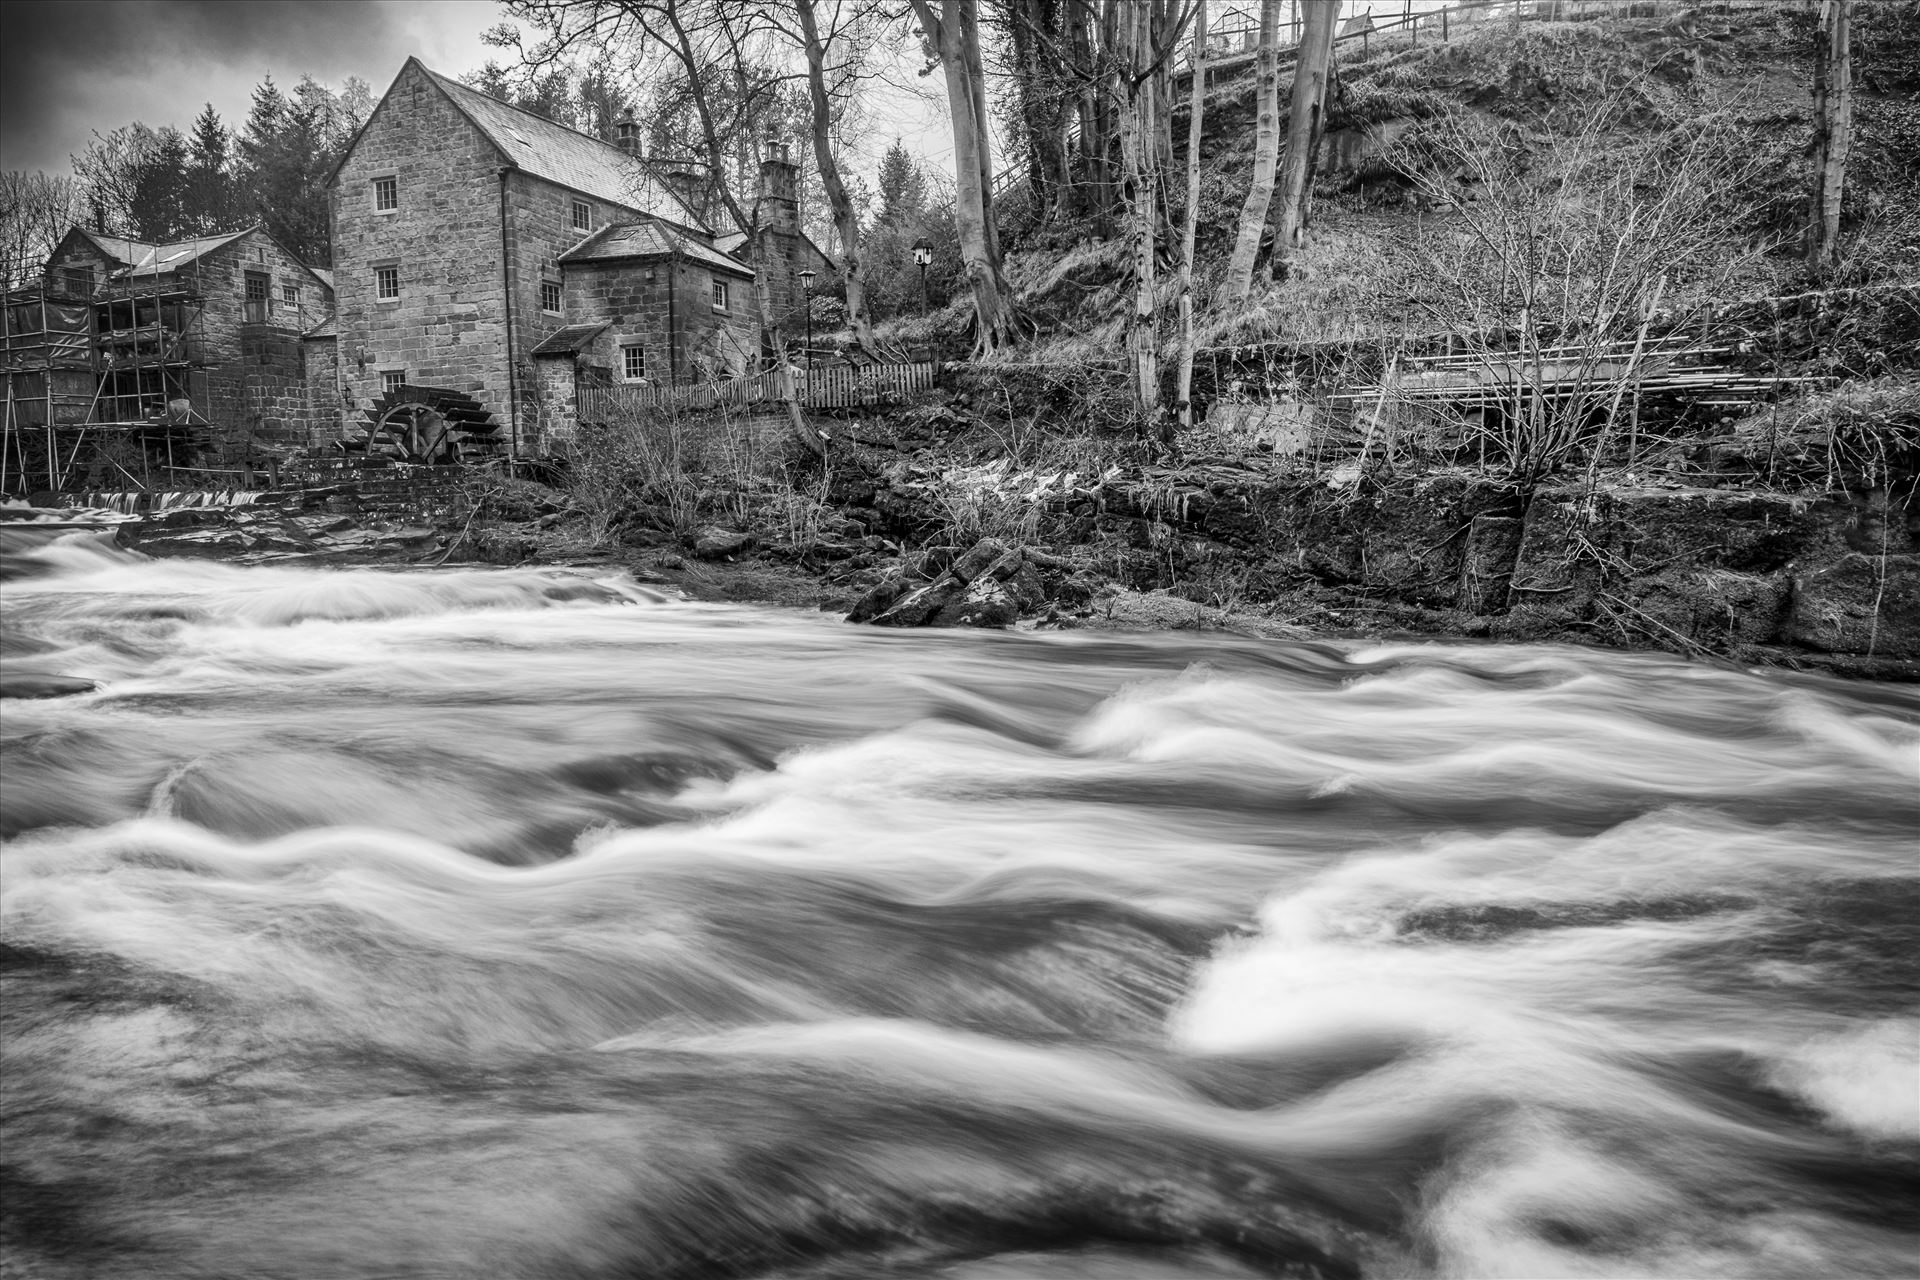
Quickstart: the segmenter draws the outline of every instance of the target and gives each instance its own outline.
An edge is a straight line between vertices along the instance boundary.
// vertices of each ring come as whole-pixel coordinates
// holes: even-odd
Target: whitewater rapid
[[[147,560],[84,534],[12,546],[0,564],[0,665],[98,682],[77,696],[0,702],[0,1274],[60,1277],[1179,1277],[1916,1276],[1920,1259],[1920,699],[1912,688],[1708,667],[1668,657],[1540,647],[1291,644],[1191,635],[897,633],[789,611],[666,601],[618,574],[538,569],[387,573]]]

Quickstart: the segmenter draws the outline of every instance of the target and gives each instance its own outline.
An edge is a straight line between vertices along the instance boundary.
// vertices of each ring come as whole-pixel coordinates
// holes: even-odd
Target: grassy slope
[[[1408,188],[1401,166],[1439,117],[1464,113],[1512,121],[1543,149],[1576,131],[1596,102],[1617,104],[1620,147],[1644,145],[1663,131],[1710,113],[1726,113],[1760,160],[1752,236],[1779,244],[1739,282],[1747,295],[1797,291],[1808,284],[1788,241],[1806,190],[1804,152],[1810,132],[1810,37],[1805,14],[1784,4],[1774,9],[1656,19],[1490,24],[1454,33],[1451,42],[1379,41],[1365,62],[1342,60],[1316,192],[1313,226],[1292,278],[1230,312],[1212,304],[1253,166],[1253,82],[1248,59],[1225,64],[1209,94],[1198,242],[1198,326],[1202,345],[1273,341],[1300,343],[1378,336],[1435,327],[1423,308],[1416,240],[1445,226],[1446,213],[1430,211]],[[1920,277],[1920,6],[1883,2],[1858,5],[1856,138],[1848,196],[1850,248],[1840,285]],[[1009,360],[1073,365],[1116,362],[1124,302],[1120,249],[1086,225],[1009,228],[1009,270],[1023,305],[1042,325],[1041,339]],[[933,315],[892,322],[888,335],[906,341],[958,341],[969,315],[964,297]],[[1175,121],[1176,146],[1185,146],[1184,110]]]

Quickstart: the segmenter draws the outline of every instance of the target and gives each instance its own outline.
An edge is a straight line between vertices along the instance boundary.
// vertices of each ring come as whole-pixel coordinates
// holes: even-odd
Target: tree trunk
[[[1814,132],[1812,142],[1814,188],[1806,241],[1806,256],[1810,267],[1820,275],[1830,274],[1838,264],[1840,227],[1846,163],[1852,140],[1852,99],[1849,0],[1822,0],[1817,30],[1814,75]]]
[[[835,228],[840,243],[848,319],[856,342],[865,349],[873,345],[872,324],[865,296],[866,288],[861,253],[860,232],[856,211],[843,183],[829,141],[830,114],[823,69],[825,50],[820,40],[813,10],[814,0],[794,0],[805,44],[812,111],[812,139],[816,164],[832,210]]]
[[[1339,0],[1304,0],[1306,8],[1301,40],[1297,48],[1285,161],[1279,184],[1275,240],[1269,267],[1271,276],[1284,279],[1292,253],[1300,247],[1307,216],[1314,157],[1318,141],[1340,5]]]
[[[990,158],[986,118],[978,109],[983,90],[977,91],[978,44],[976,31],[970,58],[967,31],[978,0],[911,0],[912,7],[942,64],[946,77],[955,148],[956,218],[964,263],[975,305],[975,355],[985,354],[1012,344],[1018,336],[1010,292],[1001,271],[998,238],[992,222]],[[938,14],[932,6],[942,4]]]
[[[1097,91],[1092,75],[1094,64],[1093,31],[1096,15],[1088,0],[1067,0],[1067,17],[1071,73],[1080,86],[1076,103],[1080,128],[1079,152],[1085,177],[1075,196],[1062,210],[1080,214],[1094,213],[1104,217],[1102,198],[1107,143],[1103,115],[1105,95]]]
[[[1192,80],[1187,148],[1187,183],[1179,282],[1179,310],[1181,330],[1180,358],[1177,391],[1178,426],[1184,430],[1192,426],[1191,384],[1195,350],[1192,286],[1200,187],[1200,168],[1207,67],[1207,6],[1203,3],[1196,7],[1193,22]]]
[[[1154,110],[1157,94],[1144,65],[1152,53],[1152,10],[1148,4],[1128,4],[1120,9],[1114,44],[1110,46],[1115,101],[1119,109],[1119,134],[1127,224],[1134,279],[1134,304],[1128,327],[1128,347],[1136,410],[1143,431],[1158,430],[1159,394],[1155,248],[1159,215]]]
[[[1272,197],[1279,149],[1278,112],[1278,37],[1280,0],[1262,0],[1257,59],[1257,122],[1254,172],[1225,279],[1225,292],[1231,303],[1244,304],[1250,296],[1253,272]]]

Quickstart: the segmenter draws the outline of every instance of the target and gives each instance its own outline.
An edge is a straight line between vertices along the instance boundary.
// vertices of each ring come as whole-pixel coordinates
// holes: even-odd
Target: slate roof
[[[662,258],[677,252],[687,259],[749,279],[754,275],[750,266],[693,238],[675,234],[662,223],[648,221],[611,224],[558,258],[560,264]]]
[[[530,354],[534,356],[576,354],[609,326],[611,322],[601,322],[596,324],[582,324],[566,326],[540,342]]]
[[[81,228],[82,234],[105,253],[121,264],[128,274],[138,276],[165,274],[185,269],[202,257],[242,237],[255,228],[249,227],[238,231],[159,244],[105,235]]]
[[[621,148],[509,105],[422,66],[422,70],[445,91],[456,106],[521,170],[555,183],[649,215],[660,217],[705,233],[710,228],[639,162]]]
[[[335,288],[333,271],[329,269],[314,267],[307,268],[331,290]]]
[[[303,338],[338,338],[338,332],[334,316],[330,316],[302,334]]]

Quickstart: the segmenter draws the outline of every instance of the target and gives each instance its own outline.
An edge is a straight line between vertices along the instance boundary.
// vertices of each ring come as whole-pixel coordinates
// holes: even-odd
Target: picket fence
[[[779,402],[783,398],[779,370],[716,382],[679,385],[581,387],[578,396],[578,415],[582,422],[602,422],[631,413],[666,410],[691,411]],[[931,361],[914,363],[796,368],[792,374],[797,398],[808,408],[844,408],[893,404],[934,385],[939,365]]]

